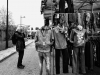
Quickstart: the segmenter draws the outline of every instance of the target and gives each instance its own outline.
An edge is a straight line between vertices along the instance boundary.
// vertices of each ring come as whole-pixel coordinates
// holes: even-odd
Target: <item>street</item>
[[[25,50],[23,61],[24,66],[25,64],[25,69],[18,69],[17,67],[18,53],[17,53],[13,55],[7,59],[0,63],[0,75],[40,75],[38,74],[39,72],[38,58],[37,53],[34,48],[34,43],[33,43],[28,46],[27,47]]]
[[[11,56],[5,60],[1,62],[0,63],[0,75],[39,75],[39,62],[38,64],[39,61],[37,52],[36,52],[34,47],[34,43],[30,44],[30,45],[26,47],[24,56],[23,61],[23,65],[25,65],[25,68],[23,69],[18,69],[17,67],[18,53],[15,54]],[[88,71],[88,73],[84,75],[100,75],[100,73],[91,71],[92,72]],[[72,69],[69,65],[69,74],[62,74],[61,72],[61,75],[75,75],[71,73],[72,71]],[[52,65],[51,70],[51,75],[53,75],[53,63],[52,62],[54,61],[51,61],[51,67]],[[44,66],[44,68],[43,71],[44,69],[43,75],[46,75],[45,68]],[[53,56],[51,53],[51,60]]]

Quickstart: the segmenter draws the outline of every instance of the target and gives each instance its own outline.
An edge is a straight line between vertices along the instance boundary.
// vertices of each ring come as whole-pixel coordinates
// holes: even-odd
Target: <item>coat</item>
[[[23,51],[25,47],[25,43],[24,36],[25,38],[24,34],[17,31],[15,33],[17,39],[16,40],[16,50],[19,51]]]

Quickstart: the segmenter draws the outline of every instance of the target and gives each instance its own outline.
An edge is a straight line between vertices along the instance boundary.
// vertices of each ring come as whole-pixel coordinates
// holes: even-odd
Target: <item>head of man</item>
[[[23,33],[23,27],[22,26],[18,26],[16,30],[17,31]]]

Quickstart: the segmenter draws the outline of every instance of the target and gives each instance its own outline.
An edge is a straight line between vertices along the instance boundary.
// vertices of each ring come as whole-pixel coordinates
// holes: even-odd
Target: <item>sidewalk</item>
[[[16,47],[14,47],[16,46],[12,47],[2,51],[0,51],[0,63],[2,61],[13,54],[16,53]],[[33,42],[35,41],[33,40],[27,40],[29,41],[25,42],[26,47],[27,46]]]

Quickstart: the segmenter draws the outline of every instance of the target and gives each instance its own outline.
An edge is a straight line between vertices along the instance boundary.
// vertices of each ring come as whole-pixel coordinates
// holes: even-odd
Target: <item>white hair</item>
[[[19,31],[24,28],[21,27],[23,26],[18,26],[16,30],[17,31],[21,32]]]

